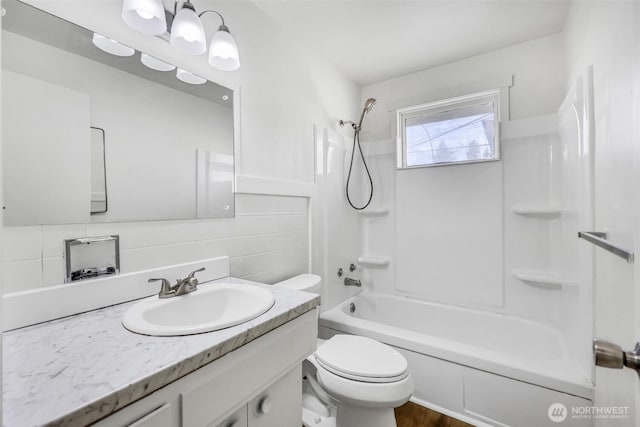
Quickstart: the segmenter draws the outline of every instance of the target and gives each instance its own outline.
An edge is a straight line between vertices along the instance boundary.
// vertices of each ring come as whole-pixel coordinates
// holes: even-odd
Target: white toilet
[[[369,338],[350,335],[336,335],[326,341],[318,340],[318,346],[314,354],[308,357],[303,366],[303,373],[308,380],[303,385],[303,426],[308,427],[396,427],[393,409],[407,402],[413,393],[414,383],[405,358],[392,347]],[[322,280],[319,276],[311,274],[302,274],[274,285],[320,294]]]

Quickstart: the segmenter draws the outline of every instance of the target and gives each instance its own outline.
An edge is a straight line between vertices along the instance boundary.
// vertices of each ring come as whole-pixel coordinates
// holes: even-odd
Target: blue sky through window
[[[406,119],[405,124],[406,150],[406,166],[413,166],[485,160],[490,160],[496,158],[495,147],[494,113],[492,102],[479,105],[434,113],[424,114]]]

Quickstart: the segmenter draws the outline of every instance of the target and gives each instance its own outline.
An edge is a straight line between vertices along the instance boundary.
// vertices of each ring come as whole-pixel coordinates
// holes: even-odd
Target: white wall
[[[435,99],[438,95],[453,96],[473,88],[492,89],[491,85],[501,83],[513,75],[513,85],[509,90],[509,111],[501,119],[518,119],[555,113],[565,95],[563,35],[557,34],[364,87],[361,99],[376,97],[378,102],[365,122],[363,137],[370,155],[376,188],[373,204],[392,208],[389,216],[367,220],[365,252],[393,257],[387,269],[372,269],[367,272],[367,282],[377,290],[385,292],[406,291],[405,279],[400,287],[401,276],[396,269],[401,260],[395,260],[394,245],[400,248],[406,240],[396,241],[397,221],[407,217],[409,206],[398,206],[397,177],[410,171],[395,172],[395,108]],[[491,275],[496,283],[490,284],[491,296],[478,292],[480,280],[468,280],[453,284],[457,294],[451,296],[451,284],[444,280],[424,284],[425,290],[420,292],[417,285],[411,287],[411,293],[419,297],[486,308],[493,310],[546,320],[559,320],[559,300],[548,291],[525,285],[511,275],[511,268],[523,268],[512,255],[514,246],[524,246],[544,257],[548,248],[539,232],[543,226],[530,225],[524,233],[515,233],[518,221],[509,210],[520,194],[516,182],[525,184],[533,196],[550,191],[544,164],[548,148],[540,147],[540,153],[531,158],[531,148],[506,143],[502,147],[502,162],[497,164],[500,170],[492,181],[493,191],[492,196],[471,201],[467,196],[448,201],[450,211],[466,215],[465,230],[475,230],[473,241],[456,240],[461,250],[447,249],[453,259],[463,253],[467,253],[460,267],[469,276],[486,269],[486,257],[474,257],[473,253],[480,254],[484,251],[492,251]],[[458,188],[437,169],[447,169],[447,173],[456,174],[460,183],[478,180],[477,165],[424,169],[421,174],[429,177],[421,182],[422,186],[439,186],[455,192]],[[451,215],[433,216],[428,203],[442,203],[441,198],[425,200],[420,209],[425,209],[424,216],[431,230],[452,230]],[[433,192],[434,188],[423,190],[419,185],[411,189],[417,199]],[[406,233],[423,234],[428,230],[415,225]],[[517,181],[524,165],[530,168],[532,174]],[[429,277],[446,277],[447,271],[440,270]],[[431,243],[426,234],[423,239],[425,248]],[[500,223],[505,219],[505,225],[495,224],[496,216]],[[527,265],[533,269],[536,260]]]
[[[391,107],[405,100],[409,101],[440,92],[441,93],[460,87],[513,75],[514,83],[510,91],[510,119],[517,119],[548,114],[556,111],[564,96],[564,52],[561,34],[556,34],[472,57],[407,75],[366,86],[362,90],[361,100],[373,97],[378,99],[378,103],[368,116],[363,134],[363,140],[371,141],[389,138],[391,124],[388,114]]]
[[[233,276],[271,283],[308,270],[308,199],[301,197],[250,195],[237,195],[237,210],[235,219],[135,222],[49,226],[5,227],[3,243],[3,276],[6,293],[61,284],[64,278],[64,239],[87,236],[100,236],[110,234],[120,234],[121,271],[125,273],[224,255],[230,256],[230,271]]]
[[[138,34],[121,22],[121,1],[34,1],[38,6],[79,24],[224,85],[240,91],[240,146],[236,147],[237,174],[314,183],[314,124],[336,130],[339,118],[354,116],[358,107],[359,89],[325,60],[287,36],[258,9],[249,2],[226,2],[194,1],[198,10],[213,9],[221,11],[239,46],[242,62],[239,71],[227,73],[214,70],[206,63],[206,56],[193,57],[179,53],[157,38]],[[54,284],[62,276],[61,246],[65,238],[118,232],[122,239],[122,267],[126,271],[226,254],[231,255],[231,275],[271,282],[308,270],[308,199],[245,194],[237,197],[237,218],[227,220],[142,222],[79,225],[67,227],[48,226],[5,229],[3,282],[13,284],[4,291]],[[280,180],[260,192],[281,194]],[[204,24],[208,28],[216,29],[219,22]],[[205,19],[215,20],[208,14]]]
[[[640,209],[639,205],[640,183],[639,165],[640,159],[638,117],[640,113],[640,33],[640,3],[621,2],[572,2],[565,30],[567,61],[567,80],[571,80],[593,64],[595,103],[595,227],[597,231],[607,231],[609,239],[622,246],[636,249],[640,238]],[[640,266],[628,264],[623,260],[599,249],[595,249],[595,333],[598,338],[610,340],[629,350],[638,341],[640,332],[638,311],[640,294]],[[596,405],[630,406],[630,418],[616,421],[616,425],[636,425],[640,423],[639,384],[636,372],[610,370],[598,368],[596,372]],[[597,424],[610,425],[611,420],[598,420]]]

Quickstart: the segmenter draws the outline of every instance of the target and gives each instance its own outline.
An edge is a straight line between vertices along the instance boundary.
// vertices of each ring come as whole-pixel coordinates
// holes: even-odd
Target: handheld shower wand
[[[373,108],[373,107],[377,102],[378,101],[374,98],[370,98],[366,100],[358,125],[359,130],[362,126],[362,124],[366,113],[369,113]]]
[[[360,144],[359,135],[365,115],[370,112],[377,101],[375,98],[370,98],[366,100],[359,122],[357,124],[351,121],[340,120],[339,124],[342,128],[346,124],[351,124],[351,126],[354,130],[354,139],[350,163],[345,190],[348,203],[353,208],[357,210],[363,210],[370,205],[373,195],[373,181],[369,170]],[[357,144],[370,184],[370,192],[368,200],[363,206],[359,207],[353,204],[350,198],[349,191],[349,187],[352,170],[355,154],[355,148]]]
[[[339,123],[340,127],[345,127],[343,126],[347,124],[351,124],[352,128],[357,131],[361,131],[362,123],[366,113],[369,113],[377,102],[376,98],[370,98],[366,100],[360,119],[358,124],[352,121],[348,121],[340,120]]]

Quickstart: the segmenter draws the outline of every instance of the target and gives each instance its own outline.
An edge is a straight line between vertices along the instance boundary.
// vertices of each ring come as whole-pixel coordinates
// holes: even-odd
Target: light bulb
[[[127,25],[139,32],[150,35],[157,35],[164,34],[167,29],[165,11],[161,0],[123,0],[122,18]]]

